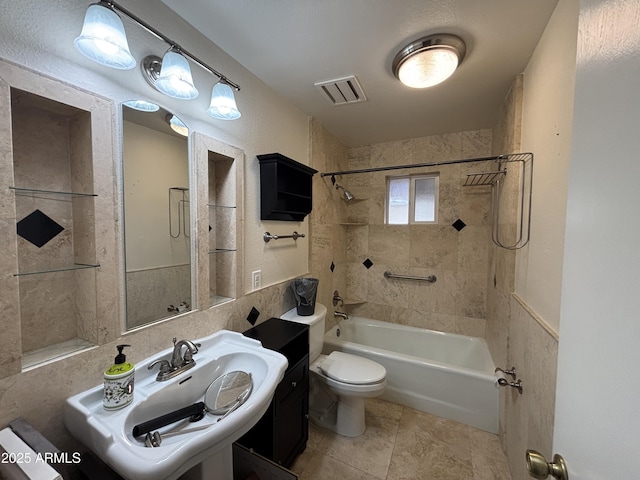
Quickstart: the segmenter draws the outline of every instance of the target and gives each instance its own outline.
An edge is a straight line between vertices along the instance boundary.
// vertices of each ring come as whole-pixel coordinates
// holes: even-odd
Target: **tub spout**
[[[338,318],[337,317],[347,320],[349,318],[347,314],[343,312],[338,311],[334,311],[334,318]]]

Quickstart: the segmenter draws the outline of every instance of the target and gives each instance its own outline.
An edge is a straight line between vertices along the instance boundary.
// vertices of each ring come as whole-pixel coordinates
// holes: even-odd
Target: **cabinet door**
[[[296,391],[287,396],[282,403],[277,406],[280,413],[275,419],[275,425],[277,433],[275,437],[274,454],[274,461],[286,467],[289,467],[297,455],[305,449],[308,438],[308,379],[305,379],[302,384],[296,385]]]

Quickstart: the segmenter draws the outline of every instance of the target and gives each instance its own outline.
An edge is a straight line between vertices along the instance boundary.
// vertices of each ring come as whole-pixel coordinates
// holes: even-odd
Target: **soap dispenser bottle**
[[[104,386],[103,405],[106,410],[114,410],[122,408],[129,404],[133,400],[134,384],[134,376],[135,370],[133,364],[126,361],[126,356],[123,352],[123,349],[131,345],[117,345],[118,355],[114,358],[114,363],[109,369],[104,372]]]

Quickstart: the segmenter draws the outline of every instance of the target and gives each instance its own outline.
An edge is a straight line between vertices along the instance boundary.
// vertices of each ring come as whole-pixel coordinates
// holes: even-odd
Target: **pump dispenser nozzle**
[[[117,345],[118,355],[115,357],[114,362],[116,364],[120,364],[125,363],[126,359],[126,355],[124,353],[123,355],[123,350],[125,347],[129,347],[132,345],[124,344],[120,344],[122,345]]]

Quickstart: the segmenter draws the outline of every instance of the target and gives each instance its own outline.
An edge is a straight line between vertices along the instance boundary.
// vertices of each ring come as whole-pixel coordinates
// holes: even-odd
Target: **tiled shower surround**
[[[351,314],[442,331],[483,337],[485,332],[485,311],[490,235],[490,187],[462,187],[467,174],[497,169],[495,161],[337,176],[337,181],[356,196],[348,205],[331,186],[330,177],[324,177],[325,185],[320,186],[330,198],[314,203],[313,217],[328,218],[324,209],[335,212],[336,227],[347,248],[343,257],[332,258],[337,274],[345,277],[345,287],[339,292],[352,303],[346,307]],[[491,156],[492,130],[483,130],[426,137],[349,149],[342,170],[456,160]],[[385,225],[384,219],[386,176],[402,176],[438,172],[440,194],[437,224],[405,225]],[[437,281],[433,284],[417,281],[383,278],[386,270],[393,273],[417,276],[436,275]]]

